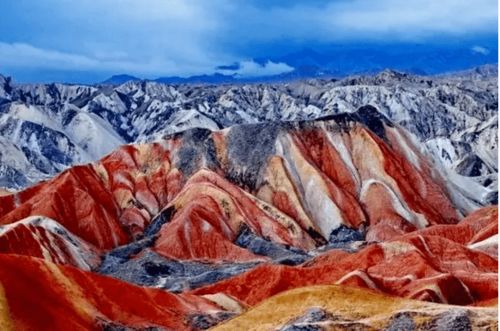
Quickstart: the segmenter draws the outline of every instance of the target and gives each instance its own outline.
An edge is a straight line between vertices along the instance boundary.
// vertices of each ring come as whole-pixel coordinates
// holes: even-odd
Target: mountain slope
[[[479,233],[477,229],[467,238],[466,226],[460,225],[436,226],[393,238],[382,243],[370,245],[354,253],[333,250],[322,254],[302,265],[295,267],[265,264],[252,269],[242,274],[196,290],[192,292],[199,295],[222,293],[251,306],[260,303],[268,297],[289,289],[312,285],[337,284],[360,287],[397,296],[434,302],[464,305],[497,298],[497,257],[469,247],[477,247],[481,240],[476,237]],[[486,239],[497,236],[497,224],[498,213],[496,208],[487,212],[488,216],[482,224],[489,229]],[[463,238],[447,235],[448,230],[459,233]],[[463,222],[470,223],[477,216],[472,216]],[[467,261],[474,261],[469,266]]]
[[[3,330],[97,330],[121,329],[125,326],[143,329],[160,327],[177,330],[197,330],[197,319],[202,319],[201,326],[206,323],[202,318],[216,322],[218,313],[225,314],[220,308],[206,299],[185,294],[178,295],[155,289],[149,289],[131,285],[111,278],[89,273],[70,267],[57,265],[39,259],[6,254],[1,254],[0,259],[0,282],[2,290],[0,294],[0,303],[1,307],[0,324]]]

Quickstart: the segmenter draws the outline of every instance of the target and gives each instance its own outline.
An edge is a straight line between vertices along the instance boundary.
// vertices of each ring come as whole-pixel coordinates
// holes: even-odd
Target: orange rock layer
[[[479,308],[473,307],[466,308],[457,306],[428,303],[382,295],[370,291],[342,286],[331,285],[327,286],[310,286],[287,291],[266,300],[262,303],[237,317],[219,325],[211,330],[222,331],[245,330],[249,331],[270,330],[288,330],[295,326],[297,330],[367,330],[371,331],[380,330],[465,330],[494,330],[498,329],[496,307]]]

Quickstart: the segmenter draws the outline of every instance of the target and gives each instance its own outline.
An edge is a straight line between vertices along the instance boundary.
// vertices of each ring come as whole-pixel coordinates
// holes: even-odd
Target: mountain
[[[434,160],[436,168],[446,173],[447,180],[457,193],[454,198],[464,213],[497,200],[497,110],[498,100],[496,67],[488,66],[469,71],[440,76],[420,76],[388,70],[372,75],[351,76],[340,80],[308,80],[284,83],[207,85],[170,85],[147,81],[129,81],[119,85],[93,86],[54,84],[32,84],[16,85],[9,79],[1,77],[0,84],[0,187],[18,189],[48,178],[72,165],[86,163],[98,159],[119,146],[127,143],[152,141],[191,128],[221,129],[235,124],[315,119],[324,116],[342,113],[349,113],[366,104],[374,106],[388,118],[409,130],[416,145]]]
[[[362,45],[334,45],[314,48],[304,48],[288,54],[256,59],[257,62],[262,64],[271,61],[277,63],[285,63],[294,68],[306,66],[320,67],[323,71],[337,72],[340,77],[360,73],[375,72],[389,67],[395,70],[409,72],[415,74],[426,74],[431,75],[462,70],[483,65],[487,63],[498,63],[498,48],[496,40],[483,40],[488,47],[480,47],[481,51],[477,52],[477,47],[469,47],[462,45],[425,45],[416,43],[382,44],[363,43]]]
[[[212,72],[199,75],[183,77],[174,76],[160,77],[153,80],[160,83],[175,84],[221,84],[283,82],[289,82],[299,79],[334,78],[338,79],[360,74],[373,75],[387,68],[417,75],[443,75],[451,72],[464,71],[474,67],[497,66],[498,62],[498,48],[496,38],[475,41],[486,46],[463,43],[459,45],[447,44],[429,44],[407,43],[389,44],[371,43],[367,42],[360,45],[351,44],[325,45],[318,47],[298,49],[290,53],[252,58],[255,65],[259,65],[263,68],[270,63],[286,65],[291,71],[279,74],[248,76],[240,75],[241,63],[237,62],[215,67]],[[129,80],[139,80],[134,77],[129,77],[122,79],[112,79],[119,76],[114,76],[107,81],[114,84],[121,84]]]
[[[385,329],[425,328],[462,329],[488,329],[498,323],[495,304],[498,297],[498,206],[486,206],[469,213],[461,204],[468,202],[470,208],[477,197],[468,197],[451,184],[445,167],[425,149],[418,137],[373,106],[364,105],[354,110],[309,119],[237,124],[220,129],[194,128],[168,134],[156,141],[123,145],[94,163],[74,166],[48,180],[15,193],[0,196],[0,270],[2,326],[43,330],[78,329],[149,329],[200,330],[212,327],[227,330],[272,328],[281,330],[330,328]],[[371,87],[360,82],[387,81],[400,87],[398,80],[419,86],[420,81],[390,71],[375,77],[357,77],[339,86]],[[33,314],[31,305],[40,306]]]
[[[141,79],[134,76],[129,75],[125,74],[120,74],[122,75],[114,75],[102,82],[102,84],[113,85],[117,85],[125,83],[129,81],[140,81]]]
[[[320,78],[326,78],[339,77],[342,73],[314,66],[302,65],[289,72],[274,75],[266,76],[245,77],[234,74],[228,74],[216,73],[209,75],[198,75],[186,77],[179,77],[175,76],[167,77],[161,77],[154,80],[156,82],[170,84],[233,84],[256,83],[283,82],[287,82],[301,79]]]

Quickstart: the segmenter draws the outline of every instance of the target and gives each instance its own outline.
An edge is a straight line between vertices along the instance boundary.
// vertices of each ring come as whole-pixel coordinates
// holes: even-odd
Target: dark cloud
[[[236,62],[232,63],[234,64],[225,65],[221,65],[216,67],[217,70],[239,70],[241,67],[240,63]]]

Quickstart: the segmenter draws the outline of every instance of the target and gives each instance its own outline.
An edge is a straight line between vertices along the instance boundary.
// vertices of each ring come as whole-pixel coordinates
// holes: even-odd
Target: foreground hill
[[[493,330],[497,328],[497,308],[465,308],[457,306],[428,303],[383,296],[371,291],[341,286],[329,285],[331,286],[314,286],[295,289],[273,297],[238,317],[212,329],[217,331],[248,330],[278,330],[282,331],[303,330],[455,330]]]

